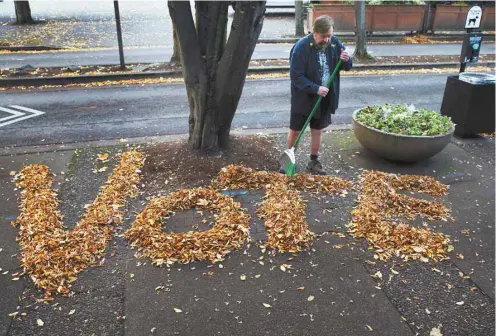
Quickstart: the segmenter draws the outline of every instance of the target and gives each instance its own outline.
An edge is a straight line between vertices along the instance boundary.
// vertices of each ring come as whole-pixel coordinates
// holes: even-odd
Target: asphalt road
[[[35,90],[30,92],[14,91],[0,93],[1,108],[17,105],[46,113],[0,127],[0,146],[21,146],[138,137],[187,133],[189,109],[184,84],[177,84],[166,84],[86,88],[74,88]],[[354,110],[369,104],[404,103],[440,110],[447,74],[432,75],[422,74],[418,75],[373,76],[342,77],[340,107],[333,120],[335,124],[351,124],[351,115]],[[258,129],[288,126],[290,103],[289,79],[247,80],[233,123],[233,129],[245,128]],[[0,109],[0,121],[12,115]]]
[[[79,65],[119,64],[119,55],[117,49],[108,49],[106,50],[49,52],[35,53],[20,53],[0,54],[0,68],[18,68],[28,64],[34,67],[47,67],[60,66]],[[432,44],[428,45],[422,44],[372,45],[368,47],[369,52],[376,56],[411,56],[446,55],[459,55],[461,51],[461,44]],[[152,48],[137,48],[125,49],[125,61],[128,63],[148,63],[165,62],[169,60],[172,54],[172,47],[154,47]],[[252,59],[288,59],[292,44],[258,44],[255,49]],[[495,44],[489,42],[481,46],[481,54],[496,54]],[[351,54],[354,49],[354,45],[348,48]]]

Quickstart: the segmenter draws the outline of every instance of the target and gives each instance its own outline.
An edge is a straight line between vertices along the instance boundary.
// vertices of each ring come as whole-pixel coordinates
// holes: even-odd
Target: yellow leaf
[[[381,271],[377,271],[376,273],[372,275],[372,277],[380,279],[382,279],[382,273]]]
[[[263,306],[267,308],[271,308],[272,306],[270,304],[264,303],[263,302]]]
[[[197,205],[204,206],[208,205],[209,203],[208,201],[204,199],[200,199],[197,203]]]
[[[241,280],[244,281],[246,280],[246,275],[242,274],[240,277]]]
[[[308,300],[309,302],[314,300],[314,296],[310,296],[307,298],[307,302]]]
[[[178,308],[174,308],[174,311],[177,313],[182,313],[182,310]]]
[[[373,331],[373,328],[369,325],[367,324],[366,326],[369,331]]]
[[[41,319],[37,319],[37,325],[41,327],[45,326],[44,325],[44,323]]]

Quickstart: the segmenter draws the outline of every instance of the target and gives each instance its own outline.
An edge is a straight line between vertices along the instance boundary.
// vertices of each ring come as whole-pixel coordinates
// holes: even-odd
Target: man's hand
[[[317,94],[322,97],[326,97],[327,93],[328,95],[329,89],[323,86],[320,86]]]
[[[340,59],[341,59],[345,62],[347,62],[350,58],[350,57],[347,51],[346,50],[342,50],[340,57]]]

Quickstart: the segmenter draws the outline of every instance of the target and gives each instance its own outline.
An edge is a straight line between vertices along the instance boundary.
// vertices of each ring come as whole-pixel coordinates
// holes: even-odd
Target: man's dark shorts
[[[321,118],[312,118],[310,122],[310,128],[313,129],[319,130],[323,129],[327,127],[331,124],[331,114],[329,114],[319,117]],[[308,117],[301,114],[291,114],[290,121],[290,129],[294,131],[301,131]]]

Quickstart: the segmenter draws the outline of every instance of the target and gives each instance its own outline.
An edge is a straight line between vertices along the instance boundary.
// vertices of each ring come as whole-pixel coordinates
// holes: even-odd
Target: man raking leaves
[[[310,160],[307,166],[307,172],[321,176],[326,174],[318,158],[322,133],[322,130],[331,124],[331,115],[335,113],[338,106],[340,78],[338,73],[341,69],[350,70],[352,66],[352,61],[339,39],[334,36],[333,21],[329,16],[321,16],[316,19],[313,26],[313,33],[306,36],[298,41],[292,49],[290,55],[291,106],[290,128],[287,140],[287,149],[280,158],[281,167],[280,172],[292,177],[295,173],[295,157],[294,153],[307,126],[310,125],[311,131]]]

